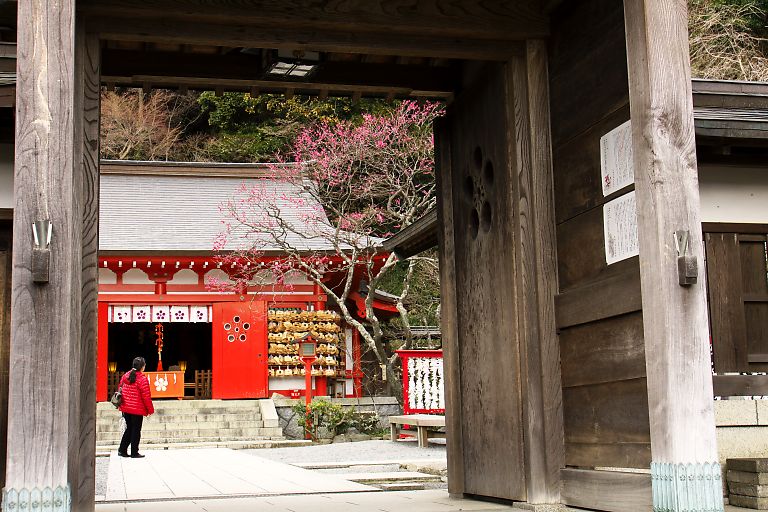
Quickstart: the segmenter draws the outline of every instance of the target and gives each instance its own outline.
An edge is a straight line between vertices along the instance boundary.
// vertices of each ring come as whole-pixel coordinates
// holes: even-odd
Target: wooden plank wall
[[[8,409],[8,377],[10,354],[10,315],[11,273],[11,244],[12,238],[11,221],[0,221],[0,440],[4,440],[0,444],[0,487],[4,487],[5,481],[6,448]]]
[[[603,227],[603,203],[628,191],[628,188],[604,199],[601,186],[599,139],[602,135],[630,119],[623,10],[622,0],[580,0],[562,3],[552,14],[552,37],[550,45],[550,77],[559,280],[561,292],[555,303],[560,340],[566,457],[565,466],[649,468],[651,456],[638,257],[608,266],[605,261]]]

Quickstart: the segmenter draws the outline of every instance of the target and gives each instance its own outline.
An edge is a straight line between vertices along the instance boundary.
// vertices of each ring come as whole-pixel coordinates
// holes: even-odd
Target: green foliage
[[[768,0],[710,0],[714,6],[718,6],[735,7],[740,9],[744,8],[745,13],[743,18],[745,26],[749,28],[757,36],[764,38],[768,35],[768,20],[765,13],[768,12]]]
[[[346,408],[341,405],[322,398],[314,398],[308,407],[304,402],[294,405],[292,409],[298,415],[297,424],[304,429],[305,433],[309,433],[313,441],[318,441],[320,429],[326,430],[331,438],[346,432],[352,427],[362,433],[371,434],[377,434],[380,430],[378,416],[374,413],[361,413],[350,407]]]
[[[202,92],[198,100],[202,116],[206,119],[211,137],[203,150],[204,160],[226,162],[259,162],[274,161],[276,155],[286,153],[300,130],[307,126],[322,122],[335,123],[341,120],[361,120],[364,113],[379,113],[393,109],[390,105],[380,100],[363,100],[354,105],[349,98],[330,98],[323,100],[298,96],[288,99],[281,95],[265,94],[254,97],[247,93],[225,93],[219,96],[211,92]]]
[[[318,441],[318,433],[321,428],[326,429],[331,437],[344,432],[349,428],[348,415],[342,406],[321,398],[313,399],[309,405],[302,403],[297,404],[293,407],[293,411],[298,415],[297,424],[304,429],[305,433],[309,433],[313,441]]]
[[[210,126],[225,132],[230,132],[253,128],[263,123],[272,124],[278,121],[288,124],[295,123],[306,125],[324,122],[332,123],[342,120],[359,120],[364,113],[378,114],[390,111],[392,106],[381,100],[364,99],[354,105],[349,98],[334,98],[322,99],[296,96],[287,100],[283,95],[265,94],[254,97],[247,93],[228,93],[218,96],[211,92],[204,92],[200,95],[199,102],[202,110],[208,117]]]
[[[376,435],[380,434],[382,429],[380,425],[380,421],[379,416],[375,413],[363,412],[359,412],[353,409],[350,409],[349,416],[350,426],[355,428],[360,433],[371,435]]]

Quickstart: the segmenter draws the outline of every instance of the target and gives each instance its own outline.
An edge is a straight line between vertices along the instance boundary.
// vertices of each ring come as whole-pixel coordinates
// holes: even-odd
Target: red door
[[[267,309],[265,301],[250,301],[246,302],[213,303],[212,398],[219,399],[262,398],[268,397],[267,338]]]

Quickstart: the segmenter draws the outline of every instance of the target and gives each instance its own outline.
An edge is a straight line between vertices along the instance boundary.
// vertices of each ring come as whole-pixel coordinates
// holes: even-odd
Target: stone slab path
[[[451,499],[445,490],[429,490],[423,491],[345,493],[285,496],[195,500],[129,503],[96,504],[96,512],[271,512],[447,512],[469,511],[473,512],[522,511],[505,505],[462,499]]]
[[[113,453],[110,457],[106,493],[103,502],[129,502],[155,500],[206,498],[229,496],[265,496],[287,494],[297,495],[306,494],[375,491],[372,487],[352,482],[338,476],[307,470],[242,452],[225,449],[192,449],[188,450],[146,451],[143,459],[122,458]]]

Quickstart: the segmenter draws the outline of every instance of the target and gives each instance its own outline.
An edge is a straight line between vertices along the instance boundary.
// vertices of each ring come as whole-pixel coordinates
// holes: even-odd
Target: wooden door
[[[451,369],[446,378],[447,397],[456,397],[447,403],[450,426],[449,435],[459,435],[460,439],[449,440],[449,460],[462,460],[463,469],[451,464],[462,482],[452,487],[466,494],[525,501],[526,495],[520,389],[520,356],[516,330],[515,245],[516,218],[514,214],[515,166],[508,139],[507,80],[500,66],[483,74],[482,84],[458,98],[448,109],[447,116],[436,132],[437,139],[442,222],[452,224],[452,230],[445,230],[441,244],[441,265],[454,266],[455,284],[455,314],[444,316],[444,332],[457,339],[444,342],[446,362]]]
[[[707,279],[709,295],[709,307],[714,368],[716,373],[755,372],[764,372],[768,370],[768,279],[766,271],[768,267],[767,236],[759,231],[768,231],[768,225],[727,225],[721,226],[714,224],[707,229],[734,229],[728,232],[706,232],[705,237]]]
[[[261,301],[218,303],[213,305],[213,344],[212,363],[213,369],[212,398],[219,399],[268,398],[266,302]]]

